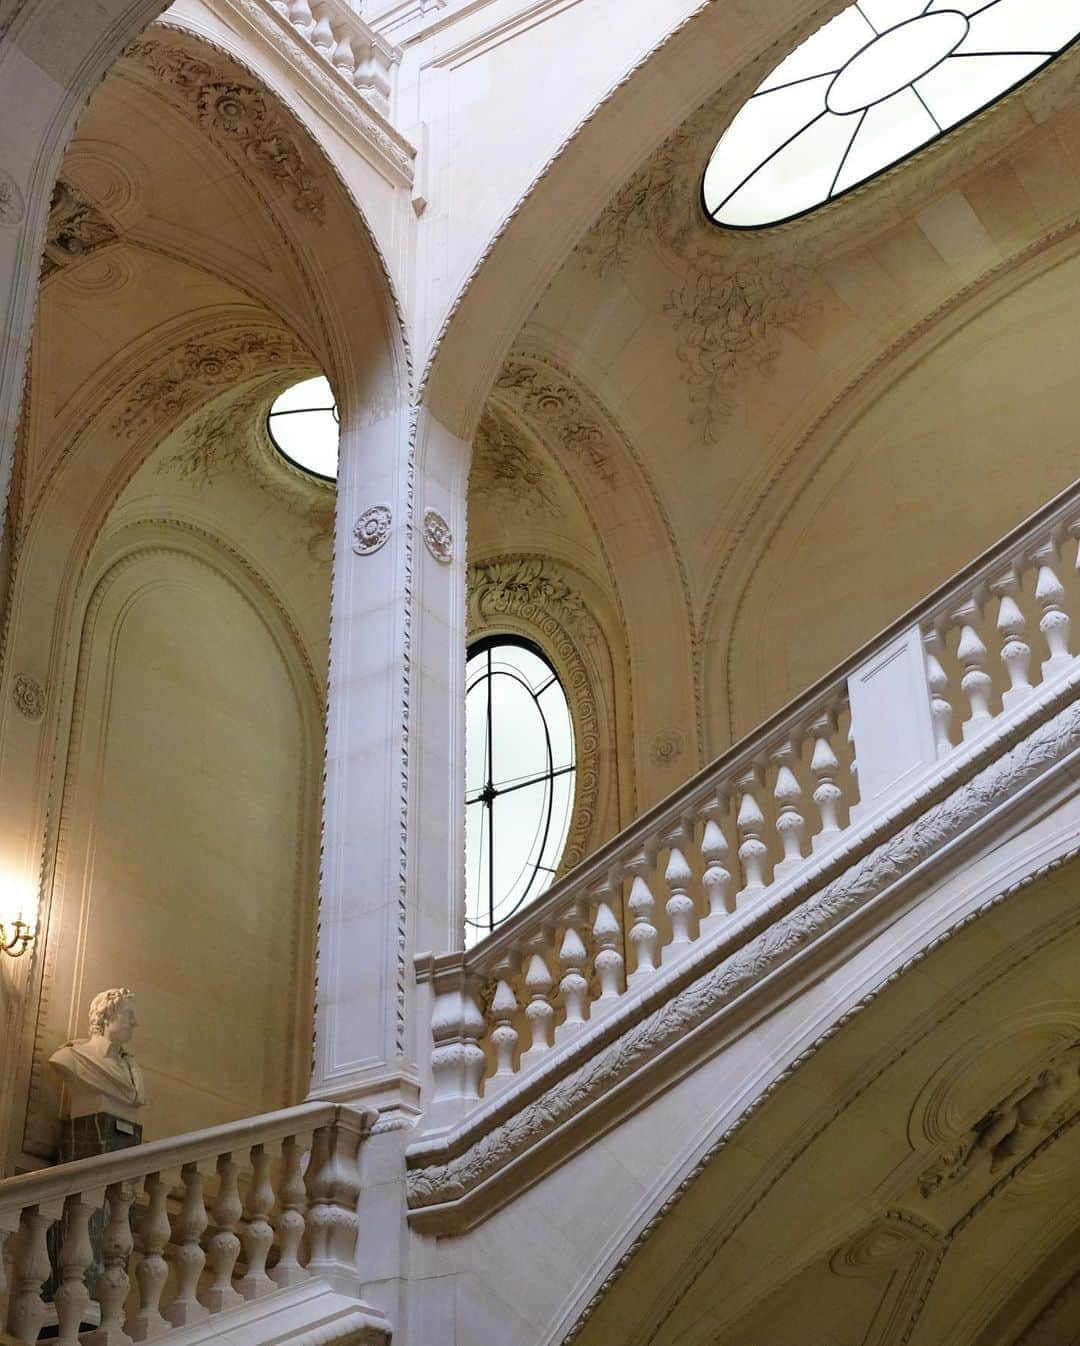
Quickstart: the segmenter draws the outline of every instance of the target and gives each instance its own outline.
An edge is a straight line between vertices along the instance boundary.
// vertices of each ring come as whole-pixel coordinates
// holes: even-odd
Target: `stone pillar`
[[[465,502],[469,448],[426,415],[402,407],[381,418],[349,416],[343,404],[332,610],[313,1097],[353,1102],[362,1099],[385,1113],[414,1113],[420,1108],[418,1053],[430,1051],[428,1024],[416,1024],[413,953],[461,947],[464,879],[464,802]]]

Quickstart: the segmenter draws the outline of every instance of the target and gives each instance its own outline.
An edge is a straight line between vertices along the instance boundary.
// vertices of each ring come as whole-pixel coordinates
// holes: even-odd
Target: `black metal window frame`
[[[867,177],[851,184],[835,194],[831,189],[828,196],[810,206],[778,219],[759,224],[730,224],[717,219],[716,215],[742,187],[783,149],[824,115],[820,114],[801,127],[778,147],[763,158],[715,208],[711,210],[705,196],[705,174],[700,178],[699,193],[699,206],[711,225],[718,229],[731,232],[763,232],[789,225],[831,205],[864,188],[898,167],[928,150],[995,106],[1042,73],[1052,64],[1080,45],[1080,35],[1057,51],[1047,54],[1047,59],[1034,69],[954,124],[942,129],[930,109],[925,108],[930,117],[939,127],[938,133],[930,139],[890,161]],[[834,187],[865,115],[864,110],[833,180]],[[779,85],[767,90],[758,89],[745,101],[749,103],[760,97],[788,86]],[[838,74],[840,70],[821,72],[821,76],[809,76],[791,83],[801,83],[808,79]],[[989,53],[995,55],[1017,55],[1044,54],[1041,52],[1003,52]],[[926,105],[913,83],[900,88],[912,88],[921,103]],[[986,53],[953,53],[960,59]],[[981,8],[989,8],[999,0],[988,0]],[[840,69],[845,68],[865,47],[853,55]],[[851,7],[862,11],[856,0]],[[866,43],[866,47],[871,46],[877,37]],[[896,27],[901,27],[913,20],[904,21]],[[932,69],[944,62],[940,61]]]
[[[514,634],[490,634],[470,644],[467,650],[467,664],[480,654],[487,654],[487,670],[482,676],[488,683],[486,710],[487,721],[484,786],[466,793],[466,809],[481,803],[485,809],[488,844],[488,920],[486,924],[466,918],[466,922],[479,932],[489,933],[537,895],[535,887],[537,877],[543,873],[553,878],[557,870],[537,862],[522,895],[510,910],[495,918],[494,858],[495,854],[494,803],[500,796],[543,782],[550,785],[539,853],[542,859],[550,835],[555,801],[553,784],[557,778],[576,772],[576,741],[572,740],[571,763],[566,767],[555,768],[548,719],[538,699],[555,682],[562,692],[572,724],[572,716],[565,688],[548,655],[535,642]],[[492,668],[492,652],[507,646],[521,647],[540,660],[548,669],[550,677],[535,691],[519,678],[515,680],[525,686],[534,702],[544,728],[548,767],[544,771],[500,785],[493,780],[494,754],[490,680],[495,676],[514,676]],[[467,695],[476,688],[475,682],[465,690]]]

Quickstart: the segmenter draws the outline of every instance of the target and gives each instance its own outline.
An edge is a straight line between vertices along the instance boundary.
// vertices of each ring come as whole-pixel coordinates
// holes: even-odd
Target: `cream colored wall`
[[[1080,322],[1080,259],[1074,256],[1015,278],[1007,289],[975,307],[926,346],[899,356],[866,395],[862,414],[838,436],[833,426],[805,449],[820,469],[763,540],[730,628],[717,628],[707,652],[706,686],[729,688],[732,737],[738,737],[812,683],[1073,480],[1080,462],[1076,428],[1075,333]],[[713,704],[714,723],[725,723],[728,709]]]
[[[312,864],[304,865],[299,833],[316,826],[310,744],[290,671],[261,617],[221,571],[189,553],[155,546],[118,561],[100,581],[83,624],[78,687],[62,803],[62,823],[47,936],[53,958],[37,1043],[39,1062],[70,1036],[85,1034],[85,1008],[90,997],[105,986],[128,985],[137,991],[141,1027],[136,1045],[147,1077],[148,1101],[143,1117],[148,1139],[284,1106],[302,1096],[306,1082],[295,1046],[298,1025],[309,1019],[311,972],[307,944],[316,899]],[[54,1094],[46,1070],[37,1077],[45,1096]]]

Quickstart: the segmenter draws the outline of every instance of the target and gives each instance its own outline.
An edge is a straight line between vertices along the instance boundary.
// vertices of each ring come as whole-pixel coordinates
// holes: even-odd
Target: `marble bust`
[[[102,1112],[132,1121],[145,1101],[145,1086],[142,1072],[134,1056],[126,1047],[137,1025],[133,992],[127,988],[115,988],[96,994],[89,1007],[89,1038],[68,1043],[50,1057],[50,1063],[62,1078],[65,1088],[64,1116],[75,1117]]]

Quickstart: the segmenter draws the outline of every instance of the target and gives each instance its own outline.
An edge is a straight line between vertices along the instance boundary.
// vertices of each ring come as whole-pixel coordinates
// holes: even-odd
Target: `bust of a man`
[[[127,988],[114,988],[96,995],[89,1006],[89,1038],[68,1043],[50,1057],[50,1062],[63,1079],[66,1095],[65,1116],[75,1117],[103,1112],[134,1122],[138,1108],[145,1102],[145,1090],[142,1072],[134,1056],[126,1047],[137,1025],[133,992]]]

